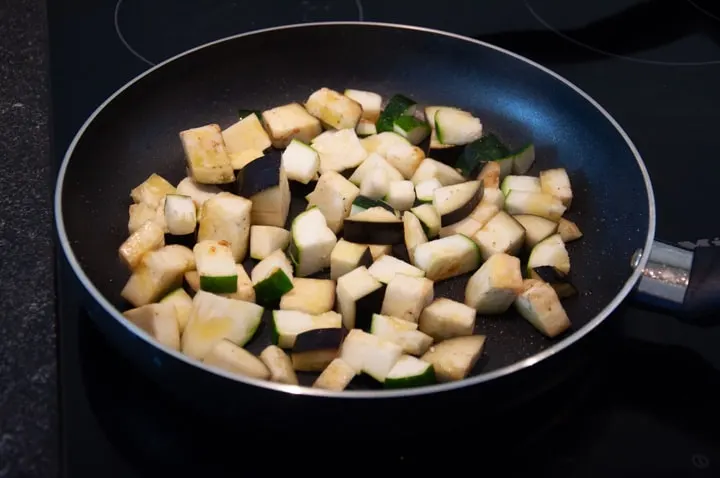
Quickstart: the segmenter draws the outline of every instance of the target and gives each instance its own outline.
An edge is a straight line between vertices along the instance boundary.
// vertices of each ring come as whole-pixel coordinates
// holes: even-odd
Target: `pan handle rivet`
[[[643,256],[643,249],[636,249],[631,258],[630,264],[633,269],[637,268]]]

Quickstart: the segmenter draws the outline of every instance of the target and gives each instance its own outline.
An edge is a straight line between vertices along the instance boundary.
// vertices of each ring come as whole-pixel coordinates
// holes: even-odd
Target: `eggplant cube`
[[[177,194],[181,195],[190,196],[193,200],[197,208],[201,208],[205,202],[222,191],[218,186],[201,184],[196,182],[190,177],[186,177],[177,184]]]
[[[382,383],[402,355],[402,347],[390,341],[355,328],[348,333],[340,352],[340,357],[358,373],[364,372]]]
[[[240,262],[244,260],[248,250],[251,221],[251,211],[253,204],[250,200],[227,192],[221,192],[205,202],[201,210],[198,231],[198,241],[209,240],[224,240],[230,244],[235,262]]]
[[[338,356],[341,345],[345,336],[345,330],[341,328],[328,328],[324,329],[314,329],[298,334],[292,350],[291,357],[294,369],[298,371],[319,372],[325,369]]]
[[[168,194],[173,194],[177,191],[170,183],[161,176],[153,173],[146,180],[131,191],[131,197],[136,204],[145,204],[151,208],[157,208],[160,204],[161,200]]]
[[[550,284],[534,279],[525,279],[522,284],[522,290],[515,300],[515,306],[519,313],[538,330],[548,337],[553,338],[567,330],[571,325],[570,321],[555,290]]]
[[[231,159],[233,169],[242,169],[245,165],[253,160],[263,156],[263,152],[271,146],[271,142],[257,115],[250,114],[221,132],[224,140],[226,148]]]
[[[321,175],[329,171],[340,172],[357,167],[366,159],[367,153],[363,147],[354,129],[342,129],[337,131],[329,130],[314,138],[311,145],[318,154],[320,162],[319,171]]]
[[[282,166],[287,173],[288,179],[299,182],[303,184],[308,184],[315,176],[318,172],[320,164],[319,155],[311,146],[294,139],[282,154]]]
[[[424,309],[419,319],[419,330],[439,341],[455,337],[472,335],[474,329],[476,317],[476,313],[475,309],[462,303],[445,298],[437,298],[429,305]]]
[[[539,172],[539,179],[540,187],[543,193],[549,194],[560,200],[565,207],[569,208],[572,202],[573,194],[569,177],[566,170],[563,168],[557,168]]]
[[[361,117],[375,123],[379,116],[382,109],[382,96],[376,93],[367,91],[351,89],[344,90],[344,95],[362,106],[362,115]]]
[[[308,112],[319,119],[322,123],[332,128],[337,129],[355,128],[363,113],[363,108],[358,102],[338,92],[328,88],[323,87],[310,95],[305,104],[305,107]]]
[[[216,344],[205,357],[203,361],[205,364],[219,368],[235,374],[266,380],[270,377],[270,372],[263,362],[251,353],[228,340],[223,339]]]
[[[465,296],[465,304],[473,308],[478,312],[484,314],[498,314],[506,311],[513,302],[522,287],[522,277],[519,258],[502,253],[492,256],[472,275],[466,287]]]
[[[156,301],[162,297],[165,293],[180,286],[182,282],[183,274],[187,271],[195,268],[193,252],[184,246],[174,245],[169,245],[145,254],[129,279],[122,291],[121,296],[135,307],[139,307]]]
[[[502,253],[512,254],[516,253],[521,249],[524,242],[525,229],[515,219],[503,211],[500,211],[481,228],[472,238],[479,248],[482,255],[483,259],[488,260],[492,255]]]
[[[139,264],[144,254],[150,251],[158,249],[165,245],[164,232],[154,221],[147,221],[128,237],[119,248],[119,255],[128,268],[132,270]]]
[[[216,123],[180,132],[180,137],[186,157],[188,168],[192,177],[196,182],[204,184],[219,184],[232,183],[235,179],[230,157],[227,152],[220,128]]]
[[[583,234],[577,225],[573,222],[562,217],[558,222],[557,231],[560,235],[562,239],[565,243],[581,238]]]
[[[140,307],[125,311],[123,315],[132,322],[161,344],[174,350],[179,350],[180,344],[180,334],[179,325],[177,317],[177,311],[172,304],[162,303],[157,303],[153,304],[148,304]]]
[[[429,351],[424,354],[421,359],[433,365],[436,377],[438,381],[443,382],[455,381],[464,379],[469,373],[480,357],[484,348],[485,336],[479,335],[457,337],[445,340],[431,347]]]
[[[423,309],[433,301],[434,295],[434,289],[432,281],[423,277],[414,277],[401,274],[396,274],[388,284],[381,310],[382,314],[395,317],[412,322],[417,322]]]
[[[370,153],[362,163],[361,165],[357,167],[349,179],[355,185],[360,186],[365,178],[365,176],[376,170],[384,170],[390,182],[401,181],[404,179],[402,174],[385,160],[385,158],[376,153]]]
[[[355,328],[369,330],[371,323],[372,315],[381,309],[385,293],[385,286],[371,275],[366,267],[359,267],[337,279],[336,294],[339,312],[342,316],[343,324],[348,330]]]
[[[313,384],[313,388],[318,388],[333,391],[341,391],[345,389],[356,375],[355,370],[343,360],[339,358],[335,358],[321,373]]]
[[[313,315],[303,312],[291,310],[275,310],[272,314],[272,332],[273,342],[280,347],[285,349],[294,347],[298,335],[309,330],[322,329],[338,328],[342,327],[342,317],[336,312],[332,311],[316,315]]]
[[[303,106],[297,103],[292,103],[267,110],[262,113],[262,120],[271,138],[272,144],[275,148],[286,148],[294,138],[306,143],[308,143],[314,138],[322,132],[322,127],[318,119],[307,112]]]
[[[285,310],[292,310],[305,312],[311,314],[320,314],[326,312],[331,311],[335,302],[335,291],[336,285],[333,280],[304,278],[295,278],[293,281],[293,288],[282,297],[280,303],[280,309]]]
[[[371,333],[375,335],[400,345],[405,353],[413,355],[421,355],[425,353],[433,342],[432,337],[418,330],[418,324],[398,318],[378,314],[374,314],[372,321]]]
[[[247,165],[238,175],[238,180],[236,185],[237,193],[242,196],[249,198],[252,202],[251,218],[253,224],[283,227],[287,219],[291,199],[290,188],[286,173],[282,165],[282,158],[277,154],[269,154]]]
[[[326,219],[327,225],[335,234],[342,229],[344,219],[349,216],[352,208],[352,203],[356,199],[360,192],[359,188],[349,181],[339,173],[333,171],[329,171],[321,175],[314,190],[306,198],[310,206],[317,206]]]
[[[417,277],[421,278],[425,276],[425,272],[391,255],[384,255],[379,258],[368,268],[368,272],[379,281],[386,284],[390,283],[395,276],[399,274],[407,276]]]
[[[365,138],[361,141],[362,145],[368,153],[376,153],[385,158],[387,162],[402,174],[404,179],[411,179],[420,164],[425,157],[425,154],[423,150],[413,145],[403,137],[393,132],[382,132],[382,133]]]
[[[299,383],[290,358],[282,349],[274,345],[270,345],[263,350],[259,357],[268,369],[270,373],[269,379],[273,382],[295,385]]]
[[[296,269],[296,275],[301,277],[310,275],[329,267],[331,262],[331,254],[337,242],[337,238],[333,232],[327,225],[325,218],[319,208],[314,207],[298,215],[292,223],[291,231],[292,239],[290,247],[290,252],[295,261]]]
[[[348,273],[361,266],[370,267],[373,262],[373,257],[369,249],[368,245],[349,242],[343,239],[339,239],[331,254],[331,279],[336,280]]]
[[[278,249],[285,250],[289,245],[291,238],[290,232],[283,228],[273,226],[253,225],[250,229],[250,257],[257,260],[263,260]]]
[[[157,208],[150,206],[144,203],[137,203],[129,206],[128,217],[128,231],[130,235],[137,231],[142,225],[149,221],[155,221],[159,223],[162,221],[157,221],[158,211],[157,213]]]

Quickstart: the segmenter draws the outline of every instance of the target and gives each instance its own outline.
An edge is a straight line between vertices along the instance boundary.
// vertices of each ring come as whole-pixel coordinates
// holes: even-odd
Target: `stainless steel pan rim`
[[[502,53],[524,62],[553,77],[575,91],[604,115],[623,138],[634,156],[641,171],[647,192],[648,206],[648,226],[647,235],[643,249],[650,250],[654,239],[656,223],[655,201],[650,178],[645,165],[637,149],[624,130],[608,112],[584,91],[563,77],[547,68],[518,54],[484,42],[456,34],[423,27],[378,22],[334,21],[286,25],[252,31],[231,36],[202,45],[179,54],[156,65],[131,80],[106,99],[90,116],[76,134],[63,158],[57,178],[54,201],[55,222],[61,247],[74,273],[93,299],[112,317],[135,335],[171,356],[189,365],[240,383],[295,395],[317,396],[331,398],[365,399],[372,398],[395,398],[416,396],[447,391],[483,383],[522,370],[554,355],[578,341],[598,326],[618,307],[631,291],[640,277],[648,259],[647,255],[643,255],[616,296],[591,320],[578,330],[539,353],[510,365],[460,381],[413,389],[333,392],[319,389],[281,384],[235,375],[216,368],[207,366],[177,351],[172,350],[154,341],[138,327],[126,319],[109,301],[105,299],[82,269],[71,247],[64,223],[62,207],[63,186],[68,164],[79,141],[87,128],[108,104],[139,80],[165,65],[191,53],[216,44],[248,36],[278,30],[338,25],[364,26],[411,30],[449,37],[479,45]]]

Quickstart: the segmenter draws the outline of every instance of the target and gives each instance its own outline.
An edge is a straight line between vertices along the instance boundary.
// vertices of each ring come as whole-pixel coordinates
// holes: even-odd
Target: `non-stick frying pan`
[[[290,26],[243,34],[199,47],[156,66],[124,86],[95,111],[76,136],[63,161],[58,178],[55,202],[56,221],[61,246],[88,297],[87,306],[97,323],[126,354],[179,395],[191,388],[206,404],[228,408],[240,397],[256,397],[255,403],[286,409],[322,400],[326,410],[363,398],[417,403],[433,393],[456,397],[461,389],[474,389],[480,396],[492,383],[519,373],[530,375],[544,362],[562,358],[567,349],[598,327],[622,302],[642,276],[645,291],[681,303],[685,295],[707,296],[707,290],[688,282],[690,252],[663,248],[680,257],[674,269],[664,263],[646,271],[651,254],[634,254],[639,250],[652,251],[655,224],[653,193],[646,168],[627,134],[602,107],[571,83],[538,64],[494,46],[452,34],[406,26],[345,22]],[[568,169],[576,193],[570,215],[584,233],[584,239],[568,245],[573,268],[572,279],[581,294],[563,303],[574,326],[570,332],[553,341],[545,338],[513,312],[501,317],[478,317],[476,331],[488,336],[485,354],[470,378],[460,382],[396,391],[374,390],[362,381],[342,393],[287,386],[235,376],[215,370],[155,344],[119,313],[128,307],[118,295],[129,274],[117,260],[116,249],[126,237],[129,191],[154,171],[176,183],[186,174],[178,132],[187,128],[216,122],[225,127],[236,121],[237,108],[262,109],[305,99],[309,93],[323,86],[341,90],[347,87],[376,91],[386,96],[400,91],[423,103],[458,105],[472,111],[482,119],[485,127],[514,147],[531,139],[538,149],[535,170],[559,166]],[[466,277],[436,284],[436,295],[462,300]],[[256,353],[268,342],[266,331],[249,346]]]

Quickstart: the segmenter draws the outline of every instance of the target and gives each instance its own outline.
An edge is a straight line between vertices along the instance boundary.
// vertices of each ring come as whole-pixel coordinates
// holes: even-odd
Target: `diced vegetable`
[[[480,230],[476,232],[472,239],[478,247],[483,259],[486,260],[493,255],[500,253],[515,254],[520,250],[524,242],[525,229],[514,218],[503,211],[500,211],[491,218]]]
[[[542,171],[539,173],[539,180],[542,192],[551,195],[560,200],[565,207],[569,208],[572,202],[573,194],[570,181],[567,172],[564,168],[558,168]]]
[[[424,309],[419,319],[419,330],[439,341],[455,337],[472,335],[474,329],[476,317],[476,310],[462,303],[445,298],[437,298],[429,305]]]
[[[178,183],[177,188],[177,194],[182,195],[190,196],[195,203],[197,208],[199,208],[208,200],[223,191],[217,186],[213,185],[199,184],[189,177],[187,177]]]
[[[246,350],[226,339],[221,339],[205,356],[203,362],[208,365],[241,375],[259,379],[266,380],[270,377],[270,372],[261,360]]]
[[[305,107],[308,112],[319,119],[324,124],[329,127],[336,129],[355,128],[363,112],[361,104],[338,92],[325,87],[323,87],[310,95],[305,104]]]
[[[378,118],[382,109],[382,96],[376,93],[367,91],[352,89],[345,89],[344,95],[361,105],[362,109],[362,113],[361,117],[374,123]]]
[[[344,238],[350,242],[372,244],[395,244],[402,243],[404,239],[403,234],[403,223],[395,215],[380,207],[375,207],[354,215],[346,219],[344,225]]]
[[[505,197],[501,190],[497,188],[484,188],[483,198],[481,202],[494,204],[498,209],[503,209],[505,202]]]
[[[251,280],[241,263],[235,265],[237,277],[237,288],[234,293],[222,294],[218,294],[224,297],[251,302],[255,302],[255,291]],[[184,278],[192,290],[196,292],[200,289],[200,278],[196,270],[192,270],[185,273]]]
[[[503,180],[500,188],[503,193],[507,196],[511,190],[534,192],[541,192],[540,181],[537,177],[530,176],[508,175]]]
[[[287,175],[282,166],[281,157],[277,154],[269,154],[248,164],[238,174],[236,188],[239,195],[249,198],[252,202],[251,218],[254,225],[265,225],[279,227],[284,227],[289,209],[291,197]]]
[[[509,149],[493,134],[488,134],[467,145],[455,166],[466,176],[472,176],[482,163],[500,160],[500,180],[512,172],[512,160]]]
[[[295,385],[299,383],[290,358],[282,349],[274,345],[270,345],[263,350],[259,356],[260,359],[268,369],[270,373],[269,379],[274,382]]]
[[[121,292],[121,296],[135,307],[139,307],[156,301],[169,291],[181,285],[183,273],[196,267],[192,251],[181,245],[168,245],[156,250],[145,253]]]
[[[441,143],[457,145],[461,145],[470,143],[478,139],[482,136],[483,130],[480,120],[465,112],[452,108],[441,108],[436,111],[434,119],[437,138]]]
[[[439,161],[429,158],[425,158],[420,164],[410,180],[416,185],[424,181],[431,179],[437,179],[442,186],[446,186],[461,183],[466,181],[464,177],[455,169]]]
[[[199,218],[198,241],[209,240],[224,240],[230,244],[235,262],[240,262],[244,260],[247,253],[251,222],[251,209],[253,205],[250,200],[225,192],[221,192],[204,202]]]
[[[148,221],[156,222],[160,227],[162,221],[158,221],[157,208],[154,208],[144,203],[138,203],[136,204],[130,204],[128,212],[129,217],[128,220],[128,231],[131,236],[134,233]],[[163,229],[161,226],[161,232]]]
[[[293,269],[289,260],[283,251],[278,249],[260,262],[254,267],[251,273],[251,277],[255,291],[257,303],[263,305],[270,305],[275,303],[285,294],[293,289]]]
[[[326,219],[327,225],[333,232],[337,233],[342,229],[344,219],[350,215],[353,202],[360,195],[360,190],[352,183],[336,172],[331,171],[321,175],[313,192],[306,197],[309,206],[316,206]]]
[[[472,237],[482,226],[482,224],[469,216],[464,219],[456,223],[441,228],[439,235],[440,238],[451,236],[457,234],[461,234],[467,237]]]
[[[193,307],[190,318],[182,337],[182,352],[191,357],[202,360],[221,340],[226,339],[240,347],[246,344],[255,333],[259,325],[264,309],[260,306],[253,303],[223,297],[200,290],[195,295],[193,299]]]
[[[414,251],[418,245],[428,242],[427,236],[426,236],[421,223],[417,217],[411,211],[406,211],[403,215],[404,239],[405,244],[410,260],[414,265]]]
[[[235,179],[231,161],[226,149],[219,125],[214,124],[204,126],[180,132],[180,137],[187,161],[189,172],[194,181],[204,184],[219,184],[232,183]]]
[[[442,226],[446,226],[460,221],[469,215],[477,206],[480,202],[483,196],[483,185],[478,181],[469,181],[467,182],[443,187],[435,190],[433,196],[433,205],[440,216]]]
[[[389,190],[390,182],[386,172],[382,169],[376,169],[365,175],[360,187],[360,194],[371,199],[380,199],[386,196]]]
[[[262,157],[265,150],[271,146],[271,141],[268,135],[256,114],[250,114],[241,119],[236,123],[221,132],[228,153],[230,157],[233,169],[241,169],[247,164],[255,159]]]
[[[373,199],[365,196],[359,195],[354,199],[351,209],[350,216],[366,211],[373,208],[380,207],[385,209],[394,215],[395,211],[393,207],[383,200]]]
[[[458,337],[445,340],[431,347],[429,351],[424,354],[421,359],[433,365],[436,379],[441,382],[446,382],[460,380],[466,377],[482,354],[483,348],[485,341],[485,336],[481,335],[474,335],[470,336]]]
[[[373,258],[367,245],[349,242],[341,238],[336,244],[331,253],[331,279],[336,280],[345,274],[354,270],[359,267],[363,266],[369,268],[373,262]]]
[[[298,335],[309,330],[322,329],[338,328],[342,327],[342,319],[339,313],[334,312],[312,315],[304,312],[289,310],[274,310],[272,320],[272,329],[273,343],[281,348],[288,349],[293,347]]]
[[[125,264],[130,270],[134,270],[140,263],[144,255],[149,252],[160,248],[165,245],[164,230],[153,221],[148,221],[143,224],[124,241],[119,249],[119,256]]]
[[[336,236],[327,225],[325,218],[319,208],[314,207],[298,215],[293,222],[291,230],[292,238],[290,251],[295,263],[297,276],[304,277],[315,273],[330,266],[331,253],[337,242]]]
[[[345,331],[341,328],[326,328],[309,330],[298,335],[292,350],[291,357],[293,368],[298,371],[319,372],[325,369],[338,356],[341,345],[345,336]]]
[[[425,273],[421,270],[401,260],[389,255],[384,255],[376,260],[368,269],[368,271],[374,278],[383,283],[387,284],[398,274],[414,277],[424,277]]]
[[[193,249],[197,270],[199,277],[201,290],[216,293],[233,293],[237,291],[237,274],[232,251],[229,244],[225,241],[205,240],[197,243]]]
[[[263,112],[261,118],[275,148],[286,148],[294,138],[306,143],[308,143],[322,132],[322,127],[319,120],[307,112],[304,107],[297,103],[286,104]]]
[[[365,138],[361,141],[362,145],[368,153],[377,153],[386,159],[388,163],[401,173],[404,179],[410,179],[413,175],[420,164],[425,157],[424,151],[408,142],[405,138],[393,132],[380,132],[379,134]]]
[[[372,320],[370,332],[374,335],[390,341],[402,347],[403,352],[412,355],[421,355],[426,352],[432,343],[433,339],[424,333],[419,331],[416,323],[389,316],[378,314],[374,314]]]
[[[409,276],[401,274],[396,274],[388,284],[382,306],[381,313],[385,315],[396,317],[400,319],[412,322],[417,322],[422,310],[433,301],[434,295],[433,282],[427,278]]]
[[[389,181],[391,182],[404,180],[403,175],[396,169],[386,161],[384,157],[376,153],[370,153],[362,163],[353,173],[349,178],[349,181],[358,186],[360,186],[366,175],[373,171],[380,169],[386,172]]]
[[[564,273],[552,266],[540,266],[532,269],[532,276],[537,278],[551,285],[560,298],[566,298],[576,295],[578,291],[569,279],[568,275]]]
[[[490,202],[481,201],[469,217],[473,219],[479,223],[481,227],[488,223],[499,211],[499,209],[494,203]]]
[[[396,94],[390,98],[384,110],[380,113],[376,123],[377,131],[381,133],[393,131],[395,121],[402,116],[412,116],[415,111],[416,105],[415,101],[401,94]]]
[[[522,287],[522,276],[519,258],[501,253],[492,256],[473,274],[467,284],[465,292],[465,304],[475,309],[479,314],[497,314],[507,311]]]
[[[416,197],[413,182],[406,180],[390,182],[388,191],[385,197],[385,201],[391,206],[399,211],[404,211],[408,210],[413,206]]]
[[[554,234],[558,231],[558,223],[539,216],[527,215],[522,215],[517,215],[512,217],[521,224],[525,230],[525,245],[528,249],[532,249],[537,243]]]
[[[571,325],[570,321],[554,289],[548,284],[538,280],[530,279],[526,279],[522,285],[522,290],[515,301],[515,306],[519,313],[538,330],[545,335],[552,338],[557,336],[567,330]]]
[[[371,323],[372,315],[382,308],[386,287],[369,273],[366,267],[361,266],[337,279],[336,294],[338,309],[342,317],[343,324],[347,330],[355,328],[369,330]]]
[[[180,236],[186,235],[194,233],[197,225],[196,206],[192,198],[189,196],[173,194],[166,196],[164,206],[164,213],[165,221],[169,234]]]
[[[413,116],[401,116],[393,122],[393,131],[407,139],[411,144],[416,145],[422,142],[430,133],[430,126],[424,121],[422,121]]]
[[[136,204],[145,204],[151,208],[157,208],[160,204],[161,200],[168,194],[173,194],[177,191],[168,181],[158,174],[152,173],[146,180],[131,191],[131,197]]]
[[[583,235],[578,226],[573,222],[564,218],[560,218],[558,224],[557,231],[560,235],[563,241],[567,243],[578,239],[582,237]]]
[[[513,154],[512,159],[512,172],[519,175],[526,174],[531,167],[535,160],[535,149],[533,143],[528,143]]]
[[[389,389],[400,388],[408,388],[425,386],[434,384],[436,380],[433,366],[429,363],[417,358],[407,355],[403,355],[396,363],[387,375],[384,383],[384,387]]]
[[[356,374],[355,370],[343,360],[339,358],[335,358],[322,372],[313,384],[313,388],[318,388],[333,391],[342,391],[348,386]]]
[[[418,202],[425,203],[432,203],[435,191],[443,186],[437,178],[432,178],[418,183],[415,186],[415,194]]]
[[[424,204],[412,208],[411,211],[419,220],[428,239],[433,239],[437,236],[441,227],[441,222],[440,215],[432,204]]]
[[[355,128],[356,134],[361,138],[377,134],[377,130],[375,122],[371,120],[365,119],[361,119],[358,123]]]
[[[485,188],[499,188],[500,184],[501,166],[499,161],[487,161],[484,165],[478,174],[477,180],[482,181]]]
[[[459,234],[427,242],[417,246],[414,252],[415,265],[420,269],[424,270],[428,279],[435,281],[451,278],[477,269],[481,260],[480,251],[473,241],[466,237]]]
[[[570,258],[564,243],[559,234],[555,234],[539,242],[532,250],[528,258],[528,272],[531,277],[535,277],[532,269],[542,266],[550,266],[554,267],[564,274],[570,273]]]
[[[315,176],[318,172],[320,164],[319,155],[312,147],[298,140],[292,140],[289,145],[282,154],[282,166],[286,172],[289,180],[297,181],[303,184],[308,184]]]
[[[179,332],[182,335],[189,319],[192,308],[192,299],[189,295],[183,288],[179,287],[165,296],[160,302],[162,304],[171,304],[175,309]],[[178,339],[178,349],[179,347],[179,337]]]
[[[136,325],[161,344],[174,350],[179,350],[180,346],[180,337],[179,324],[177,318],[177,312],[175,308],[172,304],[160,303],[144,305],[124,312],[123,315],[129,320]]]
[[[340,357],[358,373],[364,372],[380,382],[384,382],[387,376],[402,355],[402,347],[392,342],[355,328],[348,333],[340,352]]]
[[[371,255],[373,261],[378,259],[384,255],[391,254],[392,252],[393,245],[375,244],[367,244],[370,251]]]
[[[285,310],[293,310],[305,312],[311,314],[320,314],[332,310],[335,300],[335,289],[336,285],[333,280],[304,278],[295,278],[293,281],[293,288],[282,296],[280,303],[280,309]]]
[[[320,160],[320,168],[319,170],[321,175],[329,171],[341,172],[359,166],[366,158],[368,154],[362,145],[354,129],[342,129],[336,131],[330,130],[323,133],[315,138],[311,145],[318,152]]]
[[[250,229],[250,257],[257,260],[262,260],[278,249],[283,250],[287,248],[290,242],[291,237],[290,232],[282,228],[273,226],[253,225]]]
[[[506,196],[505,205],[507,212],[513,215],[524,214],[529,214],[544,217],[557,222],[564,213],[566,209],[562,204],[560,200],[548,194],[542,193],[513,190]]]

